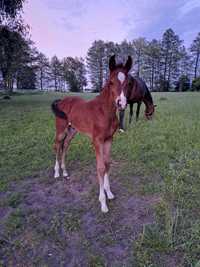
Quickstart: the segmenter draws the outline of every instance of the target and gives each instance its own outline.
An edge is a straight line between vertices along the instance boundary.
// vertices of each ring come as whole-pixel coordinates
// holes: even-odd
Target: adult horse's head
[[[147,120],[151,120],[153,117],[154,111],[155,113],[155,107],[158,105],[154,105],[152,102],[152,104],[147,107],[149,108],[146,107],[145,113],[145,117]]]
[[[110,72],[109,81],[109,86],[116,104],[116,107],[120,110],[122,110],[126,108],[127,104],[126,94],[128,79],[128,73],[132,66],[132,59],[129,55],[125,65],[121,64],[118,64],[117,66],[115,59],[115,55],[112,55],[109,61],[109,68]]]

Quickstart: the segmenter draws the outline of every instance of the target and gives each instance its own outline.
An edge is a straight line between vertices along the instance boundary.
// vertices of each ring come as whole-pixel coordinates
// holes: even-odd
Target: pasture
[[[55,132],[54,117],[50,109],[50,104],[54,99],[62,97],[63,94],[48,93],[38,94],[13,95],[12,100],[0,100],[0,266],[89,266],[93,267],[164,266],[199,266],[200,262],[200,122],[200,93],[153,93],[154,101],[157,106],[154,119],[150,122],[144,119],[142,110],[139,121],[128,126],[128,114],[126,110],[126,122],[127,130],[124,134],[116,133],[112,148],[111,187],[117,198],[108,202],[109,214],[101,214],[98,198],[98,185],[96,176],[94,152],[87,137],[79,135],[72,141],[67,159],[67,168],[70,173],[70,180],[58,179],[53,179],[53,169],[55,157],[52,147]],[[91,98],[94,94],[84,94],[83,97]]]

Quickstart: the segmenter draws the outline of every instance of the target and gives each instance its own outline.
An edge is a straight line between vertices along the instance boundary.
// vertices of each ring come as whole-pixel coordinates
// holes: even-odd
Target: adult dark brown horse
[[[154,105],[152,96],[146,84],[142,79],[138,78],[134,78],[133,76],[129,75],[128,76],[128,87],[126,91],[127,103],[130,107],[129,120],[129,124],[131,123],[133,114],[133,107],[134,103],[137,103],[136,118],[138,121],[140,109],[142,102],[145,104],[145,115],[146,119],[150,120],[152,117],[154,113],[156,105]],[[120,124],[120,130],[124,132],[124,118],[125,112],[126,111],[122,110],[119,112]]]
[[[126,92],[128,80],[128,73],[132,65],[132,60],[130,56],[125,64],[116,65],[115,56],[112,56],[109,61],[109,69],[110,71],[108,80],[106,83],[99,96],[95,97],[93,100],[87,101],[79,97],[66,97],[62,100],[57,100],[52,103],[52,109],[56,117],[56,136],[55,141],[56,161],[54,169],[55,171],[55,178],[59,177],[60,164],[62,169],[64,178],[68,176],[65,165],[65,155],[71,141],[77,132],[83,133],[91,139],[95,150],[96,155],[97,173],[100,187],[99,200],[101,204],[101,208],[102,212],[108,212],[108,208],[106,202],[106,198],[105,191],[109,200],[115,198],[110,189],[109,177],[110,161],[110,152],[113,136],[118,128],[119,124],[116,112],[117,110],[122,110],[126,108]]]

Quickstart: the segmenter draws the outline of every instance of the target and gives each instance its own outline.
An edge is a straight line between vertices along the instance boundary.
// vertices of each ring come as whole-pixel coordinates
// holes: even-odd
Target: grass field
[[[160,267],[200,266],[200,93],[155,93],[153,97],[157,107],[155,116],[152,121],[145,121],[141,113],[139,121],[129,126],[126,122],[127,130],[124,134],[116,133],[113,144],[112,153],[111,187],[116,196],[115,200],[108,202],[109,214],[101,214],[98,199],[98,185],[96,181],[95,160],[93,151],[89,141],[86,137],[79,135],[72,142],[67,160],[67,165],[71,175],[70,180],[65,182],[62,178],[55,180],[53,176],[54,155],[52,147],[55,132],[54,123],[54,117],[50,110],[50,104],[53,99],[63,96],[58,94],[34,94],[16,95],[10,100],[0,100],[0,266],[69,266],[98,267],[102,266],[115,267],[143,266]],[[82,95],[89,98],[94,95]]]

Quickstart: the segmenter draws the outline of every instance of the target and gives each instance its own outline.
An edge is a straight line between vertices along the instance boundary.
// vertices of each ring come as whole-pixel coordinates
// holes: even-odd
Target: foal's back
[[[58,104],[58,108],[64,112],[66,116],[67,122],[71,124],[77,131],[85,134],[92,138],[99,132],[102,132],[102,138],[104,138],[104,135],[112,135],[116,130],[118,126],[118,122],[116,114],[109,114],[106,107],[104,99],[100,96],[96,96],[95,98],[90,100],[86,100],[80,97],[74,96],[69,96],[62,99]],[[111,119],[109,119],[109,115],[113,115]],[[113,127],[111,126],[113,123]],[[113,120],[114,117],[114,122]]]

